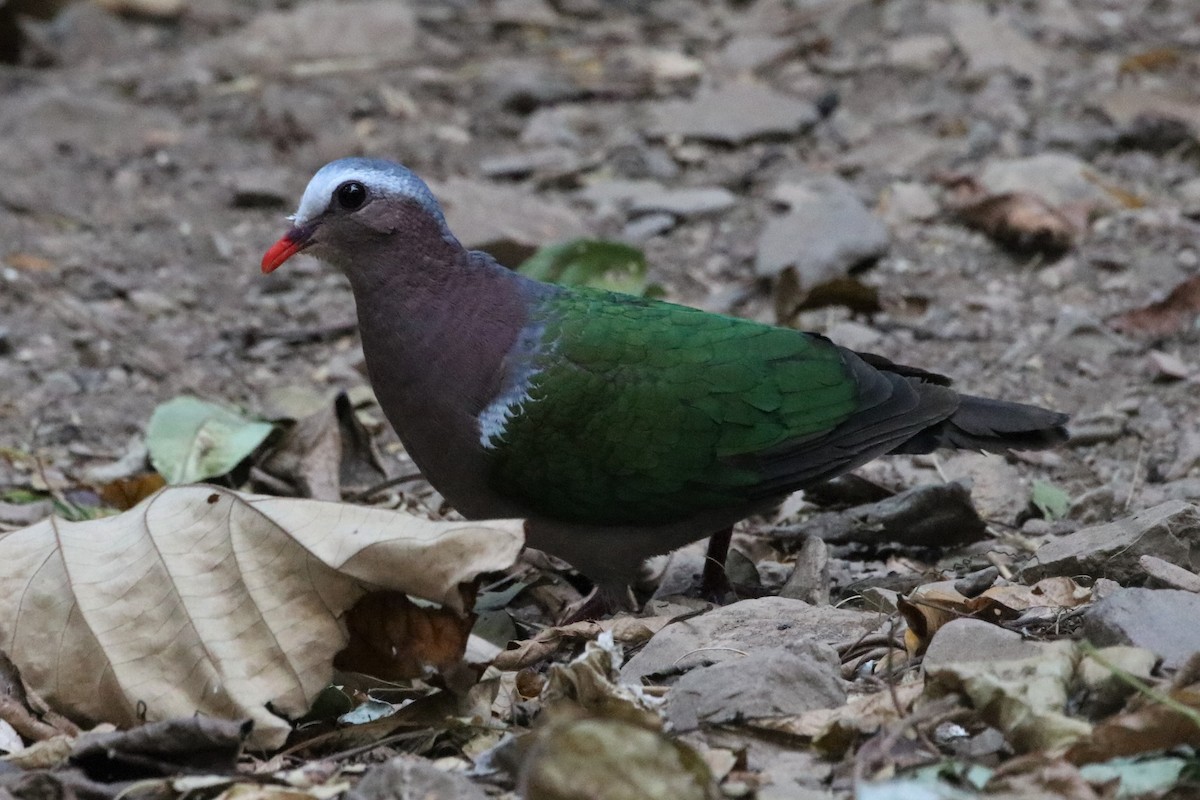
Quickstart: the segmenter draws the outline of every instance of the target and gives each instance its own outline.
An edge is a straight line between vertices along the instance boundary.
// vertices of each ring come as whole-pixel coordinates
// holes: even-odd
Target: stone
[[[928,221],[934,219],[940,212],[940,207],[932,192],[924,184],[913,182],[895,182],[888,189],[881,204],[883,217],[888,224],[895,226],[914,221]]]
[[[487,794],[465,777],[438,769],[431,760],[409,755],[402,755],[369,769],[360,781],[342,796],[347,800],[486,800]]]
[[[793,569],[779,592],[779,596],[797,599],[816,605],[827,605],[830,601],[830,581],[828,547],[820,537],[810,536],[805,539],[796,557]]]
[[[788,267],[795,267],[802,288],[807,289],[844,276],[853,268],[876,260],[886,253],[890,245],[889,231],[883,221],[869,211],[849,184],[833,175],[823,175],[777,186],[774,197],[790,206],[789,214],[768,220],[759,237],[755,268],[760,277],[774,277]]]
[[[1194,178],[1180,184],[1175,188],[1175,192],[1179,199],[1183,213],[1188,216],[1195,217],[1200,217],[1200,178]]]
[[[563,206],[547,202],[517,187],[499,185],[461,178],[453,178],[432,188],[442,204],[449,226],[467,248],[487,251],[506,266],[515,267],[531,255],[540,246],[546,243],[571,239],[586,235],[581,219]]]
[[[623,228],[621,234],[622,240],[632,244],[639,244],[649,239],[664,233],[675,227],[678,221],[674,215],[663,213],[655,213],[641,216],[627,223]]]
[[[318,0],[282,10],[273,10],[255,15],[248,24],[205,48],[201,48],[207,62],[224,71],[236,74],[240,65],[252,65],[257,69],[285,71],[293,69],[298,62],[346,59],[376,58],[390,62],[417,55],[417,20],[411,3],[388,0],[351,0],[344,2]]]
[[[817,123],[821,118],[814,104],[776,91],[764,85],[738,81],[719,88],[701,88],[691,100],[673,100],[652,105],[650,133],[658,137],[679,136],[685,138],[736,145],[763,137],[795,135]]]
[[[1097,602],[1084,615],[1083,635],[1097,646],[1128,645],[1152,651],[1162,658],[1164,667],[1171,669],[1181,668],[1200,648],[1200,594],[1173,589],[1124,588]]]
[[[883,615],[825,606],[814,606],[799,600],[776,597],[766,597],[740,601],[694,618],[676,622],[663,628],[637,653],[632,656],[621,670],[622,680],[635,682],[646,677],[679,674],[696,667],[741,658],[753,652],[778,647],[785,642],[810,641],[833,645],[870,633],[887,622]]]
[[[1154,90],[1139,87],[1135,88],[1121,88],[1100,98],[1099,107],[1113,123],[1124,129],[1128,129],[1136,125],[1139,119],[1156,119],[1175,120],[1184,125],[1193,136],[1200,136],[1200,104],[1192,93],[1182,91]]]
[[[1114,210],[1118,204],[1116,198],[1102,187],[1106,185],[1116,185],[1116,181],[1100,174],[1084,161],[1066,153],[1046,152],[1027,157],[994,160],[988,163],[979,178],[980,182],[990,193],[1027,192],[1038,196],[1054,207],[1080,203]]]
[[[893,67],[920,73],[931,72],[941,67],[952,54],[953,46],[944,36],[937,34],[919,34],[894,40],[888,44],[886,54],[887,62]]]
[[[799,642],[789,646],[769,648],[751,653],[745,657],[695,669],[687,673],[672,686],[667,698],[666,716],[677,732],[686,732],[700,727],[738,722],[749,719],[795,715],[815,709],[840,707],[846,700],[846,693],[840,673],[840,661],[834,649],[825,643]]]
[[[964,618],[951,621],[936,632],[925,653],[923,664],[927,671],[948,664],[967,662],[1000,661],[1016,660],[1034,657],[1040,653],[1040,643],[1026,640],[1018,633],[981,620]]]
[[[697,187],[693,188],[661,189],[647,191],[636,195],[631,198],[630,212],[636,214],[641,214],[661,212],[684,218],[716,214],[727,210],[735,206],[737,198],[726,189],[718,187]]]
[[[786,534],[818,537],[830,544],[844,544],[850,542],[898,542],[911,546],[946,546],[950,544],[978,541],[986,537],[986,526],[973,506],[970,490],[962,481],[918,486],[877,502],[853,507],[843,511],[817,513],[793,528],[776,530],[776,539]]]
[[[561,147],[548,147],[521,153],[487,158],[480,161],[480,171],[489,178],[497,178],[522,179],[534,174],[568,175],[577,171],[582,166],[578,156],[572,149]]]
[[[1013,26],[1003,13],[992,15],[983,4],[955,3],[942,7],[948,19],[950,33],[959,51],[967,60],[967,71],[971,76],[981,77],[999,71],[1007,71],[1036,81],[1041,79],[1048,62],[1048,53]]]
[[[733,37],[725,46],[718,57],[718,64],[733,72],[752,72],[778,62],[796,51],[799,43],[795,37],[762,35],[742,35]]]
[[[1145,580],[1145,574],[1139,563],[1141,555],[1151,555],[1192,571],[1196,571],[1200,557],[1200,511],[1192,504],[1178,500],[1171,500],[1108,524],[1083,529],[1048,541],[1038,548],[1032,560],[1022,569],[1022,579],[1031,583],[1044,577],[1086,575],[1094,578],[1103,577],[1125,584],[1136,584]]]

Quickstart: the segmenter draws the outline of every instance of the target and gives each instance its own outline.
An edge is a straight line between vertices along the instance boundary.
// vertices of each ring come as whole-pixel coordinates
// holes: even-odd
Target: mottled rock
[[[1200,650],[1200,594],[1171,589],[1124,588],[1094,604],[1087,612],[1084,619],[1084,636],[1095,645],[1130,645],[1152,651],[1162,658],[1164,666],[1171,669],[1179,668]]]
[[[1118,206],[1116,198],[1102,187],[1106,185],[1115,185],[1114,181],[1098,174],[1096,170],[1080,159],[1065,153],[1046,152],[1027,157],[996,160],[989,162],[980,176],[980,181],[989,192],[996,194],[1011,192],[1028,192],[1036,195],[1055,206],[1078,203],[1114,208]]]
[[[439,769],[429,760],[415,756],[403,755],[391,759],[383,764],[371,767],[355,787],[344,793],[345,800],[486,800],[487,794],[465,777]]]
[[[967,60],[969,74],[980,76],[1003,70],[1034,80],[1041,78],[1048,61],[1048,53],[1013,26],[1004,13],[991,14],[985,5],[966,3],[955,3],[942,7],[947,14],[950,32],[959,51]]]
[[[656,136],[674,136],[732,144],[739,144],[758,138],[796,134],[815,124],[821,118],[813,104],[755,83],[738,82],[716,89],[706,88],[699,90],[692,99],[658,103],[651,108],[652,121],[650,132]]]
[[[943,36],[938,34],[920,34],[894,40],[888,44],[886,58],[888,63],[893,67],[918,72],[930,72],[939,68],[953,52],[952,44]]]
[[[834,176],[825,175],[776,186],[774,198],[791,206],[788,214],[769,220],[760,235],[755,267],[758,275],[770,278],[788,267],[795,267],[802,287],[809,288],[843,276],[852,268],[877,259],[886,253],[891,241],[884,222],[868,210],[849,184]]]
[[[441,201],[449,226],[467,248],[487,251],[507,266],[516,266],[543,244],[584,236],[585,230],[581,220],[563,205],[552,204],[518,188],[459,178],[454,178],[433,188]]]
[[[1138,583],[1146,578],[1138,562],[1141,555],[1151,555],[1195,572],[1200,563],[1200,510],[1186,501],[1172,500],[1109,524],[1086,528],[1071,534],[1053,539],[1039,547],[1030,563],[1023,568],[1022,579],[1031,582],[1046,577],[1084,575],[1109,578],[1123,584]]]
[[[255,16],[248,24],[199,51],[205,54],[204,61],[222,70],[231,70],[240,65],[269,70],[287,70],[304,61],[361,58],[375,58],[393,61],[414,57],[417,52],[417,19],[410,3],[390,0],[350,0],[346,2],[317,0],[286,9],[266,11]]]
[[[811,642],[798,642],[793,645],[764,649],[740,658],[692,670],[673,685],[668,696],[666,714],[677,732],[685,732],[702,726],[726,724],[749,719],[797,714],[814,709],[838,707],[845,703],[846,695],[837,654],[829,645]]]
[[[857,637],[874,630],[887,620],[882,615],[824,606],[814,606],[799,600],[776,597],[768,597],[741,601],[697,617],[668,625],[657,633],[646,646],[626,663],[621,672],[623,680],[634,681],[653,675],[679,674],[696,667],[741,658],[752,652],[779,647],[782,643],[808,641],[832,645]]]
[[[674,189],[661,188],[640,193],[631,198],[630,211],[636,214],[661,212],[684,218],[720,213],[731,208],[736,204],[737,198],[728,190],[718,187],[686,187]]]
[[[924,656],[923,665],[928,671],[947,664],[966,662],[1018,660],[1037,656],[1040,651],[1040,643],[1026,640],[1018,633],[981,620],[964,618],[950,621],[936,632]]]

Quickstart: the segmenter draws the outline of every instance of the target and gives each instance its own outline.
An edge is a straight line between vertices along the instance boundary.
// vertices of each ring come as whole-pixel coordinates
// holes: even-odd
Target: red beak
[[[293,228],[270,247],[262,259],[261,266],[263,274],[269,274],[297,253],[302,251],[312,243],[313,228],[309,226]]]

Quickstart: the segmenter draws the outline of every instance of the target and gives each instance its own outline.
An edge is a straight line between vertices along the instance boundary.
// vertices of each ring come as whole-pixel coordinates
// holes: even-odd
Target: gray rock
[[[827,605],[830,600],[830,583],[828,547],[823,540],[815,536],[809,536],[804,541],[796,557],[794,568],[778,595],[782,597],[798,599],[816,605]]]
[[[1181,590],[1163,589],[1126,588],[1115,592],[1092,606],[1085,615],[1083,633],[1095,645],[1131,645],[1149,650],[1162,657],[1164,666],[1171,669],[1179,668],[1200,650],[1200,594]]]
[[[507,266],[516,266],[535,251],[541,244],[584,236],[585,229],[580,219],[563,205],[552,204],[518,188],[459,178],[454,178],[435,187],[435,192],[441,201],[450,227],[467,248],[486,250]]]
[[[948,18],[950,32],[959,51],[967,60],[969,74],[977,77],[1000,71],[1007,71],[1035,80],[1041,79],[1048,62],[1048,53],[1015,28],[1003,14],[992,15],[984,5],[956,3],[941,7]]]
[[[640,214],[661,212],[684,218],[715,214],[728,210],[736,204],[737,197],[727,190],[719,187],[704,187],[686,188],[674,189],[661,188],[640,193],[631,198],[630,212]]]
[[[846,702],[846,693],[840,674],[840,661],[835,651],[828,645],[814,642],[799,642],[792,646],[770,648],[758,651],[744,657],[693,670],[685,675],[672,687],[668,696],[666,714],[676,731],[684,732],[703,726],[731,723],[749,719],[793,715],[814,709],[839,707]]]
[[[1118,201],[1102,186],[1117,185],[1117,181],[1098,174],[1096,170],[1084,161],[1066,153],[1046,152],[1027,157],[995,160],[988,163],[980,176],[980,182],[990,193],[1028,192],[1039,196],[1054,206],[1077,203],[1090,204],[1109,209],[1115,209]]]
[[[577,154],[571,149],[562,147],[547,147],[532,151],[483,159],[480,164],[480,170],[486,177],[523,178],[536,173],[547,173],[557,175],[566,175],[576,172],[581,166],[581,162]]]
[[[783,59],[796,51],[800,43],[795,36],[743,35],[732,38],[722,50],[718,58],[718,64],[734,72],[755,71]]]
[[[589,184],[573,195],[580,200],[590,204],[598,210],[627,205],[640,195],[659,193],[667,191],[658,181],[644,179],[617,179],[599,181]]]
[[[871,632],[887,621],[882,615],[824,606],[814,606],[799,600],[775,597],[740,601],[694,618],[667,625],[626,663],[621,672],[623,681],[637,681],[648,676],[678,674],[696,667],[741,658],[753,652],[777,647],[786,642],[813,641],[832,645]]]
[[[896,182],[889,187],[882,205],[884,219],[893,226],[915,221],[927,221],[936,217],[940,211],[940,207],[932,192],[922,184],[914,182]]]
[[[1181,203],[1183,213],[1190,216],[1196,216],[1200,215],[1200,178],[1193,178],[1177,186],[1175,190],[1178,197]]]
[[[861,505],[842,511],[815,514],[801,524],[791,528],[776,530],[776,539],[787,535],[816,536],[828,543],[837,544],[859,541],[889,541],[918,546],[939,545],[977,541],[986,536],[986,526],[972,504],[971,491],[963,482],[918,486],[875,503]]]
[[[621,238],[632,244],[638,244],[672,229],[679,222],[674,215],[666,213],[656,213],[642,216],[626,224],[622,229]]]
[[[944,64],[953,51],[952,45],[944,36],[937,34],[919,34],[895,40],[887,44],[886,61],[895,68],[924,73],[934,71]]]
[[[417,21],[412,4],[387,0],[352,0],[348,2],[319,0],[284,10],[274,10],[255,15],[249,24],[199,50],[204,62],[237,75],[236,69],[250,67],[270,71],[292,70],[299,62],[359,58],[378,58],[393,62],[416,53]]]
[[[776,187],[775,197],[791,206],[789,214],[769,220],[759,237],[755,268],[758,275],[766,277],[774,276],[788,267],[795,267],[802,287],[806,289],[844,276],[851,268],[877,259],[886,253],[891,241],[886,225],[867,209],[848,183],[828,174]]]
[[[281,208],[292,202],[296,194],[294,170],[272,168],[244,168],[236,170],[230,177],[231,203],[234,208]]]
[[[792,135],[811,127],[821,118],[813,104],[755,83],[740,82],[728,84],[718,89],[705,88],[698,91],[692,99],[662,102],[653,106],[650,132],[658,137],[673,136],[738,145],[761,137]]]
[[[346,800],[486,800],[487,794],[480,788],[464,777],[438,769],[431,761],[416,756],[404,755],[393,758],[381,765],[370,768],[358,784],[343,795]]]
[[[923,665],[927,671],[949,664],[967,662],[1019,660],[1039,655],[1041,643],[1024,640],[1020,634],[981,620],[964,618],[951,621],[936,632],[924,656]]]
[[[1022,579],[1031,582],[1048,576],[1083,575],[1108,578],[1124,584],[1144,582],[1145,574],[1139,564],[1140,555],[1151,555],[1192,571],[1200,564],[1200,510],[1185,501],[1172,500],[1108,524],[1087,528],[1048,541],[1037,550],[1032,560],[1022,571]]]

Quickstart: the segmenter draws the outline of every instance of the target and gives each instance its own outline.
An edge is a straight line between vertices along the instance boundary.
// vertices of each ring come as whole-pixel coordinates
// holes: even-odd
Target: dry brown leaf
[[[941,581],[916,587],[907,597],[897,597],[897,608],[909,626],[904,633],[905,646],[911,657],[924,653],[937,630],[952,620],[971,615],[969,600],[954,588],[954,581]]]
[[[978,229],[1002,245],[1019,253],[1038,253],[1054,256],[1060,255],[1071,248],[1076,234],[1076,227],[1062,212],[1035,195],[1021,191],[988,196],[959,208],[959,212],[966,223]]]
[[[43,257],[27,253],[16,252],[6,256],[4,260],[10,266],[16,269],[29,272],[47,272],[56,269],[55,263]]]
[[[988,794],[1002,794],[1007,797],[1036,798],[1054,798],[1058,800],[1101,800],[1112,796],[1108,793],[1099,794],[1072,764],[1046,753],[1031,753],[1008,761],[1000,766],[986,784]]]
[[[656,633],[675,618],[667,616],[637,618],[626,616],[619,616],[614,618],[600,621],[584,621],[544,629],[531,639],[513,643],[513,647],[498,654],[492,664],[502,670],[518,670],[539,662],[549,657],[567,642],[593,640],[606,631],[612,631],[614,641],[624,646],[635,646],[649,640]]]
[[[977,618],[989,621],[1004,621],[1016,618],[1023,612],[1031,608],[1069,609],[1091,602],[1091,589],[1076,584],[1071,578],[1059,576],[1044,579],[1031,586],[1017,585],[993,586],[977,597],[969,599],[966,604]]]
[[[100,490],[100,497],[106,506],[124,511],[132,508],[166,485],[165,479],[158,472],[144,472],[128,478],[121,478],[105,484]]]
[[[1156,47],[1128,56],[1122,60],[1118,68],[1118,76],[1123,75],[1163,71],[1171,69],[1178,65],[1182,59],[1182,55],[1178,49],[1171,47]]]
[[[120,516],[76,523],[53,519],[0,536],[0,558],[9,565],[0,578],[0,645],[20,667],[27,683],[54,706],[74,717],[127,725],[201,713],[227,718],[249,717],[255,721],[254,745],[270,748],[281,744],[290,727],[265,706],[292,717],[304,713],[331,676],[333,657],[348,641],[341,615],[370,589],[400,590],[464,612],[460,586],[484,572],[506,568],[516,559],[523,542],[521,522],[433,522],[398,512],[336,503],[246,495],[212,486],[166,488]]]
[[[421,677],[428,666],[444,672],[460,662],[465,651],[475,616],[458,614],[448,608],[419,606],[411,601],[405,593],[393,592],[372,592],[358,601],[347,613],[345,619],[350,636],[348,645],[335,657],[334,664],[339,670],[364,673],[385,680],[400,681]]]
[[[1191,327],[1200,311],[1200,274],[1183,281],[1174,288],[1165,299],[1118,315],[1110,319],[1109,323],[1112,328],[1123,333],[1157,336],[1170,336],[1181,332]]]
[[[1066,753],[1066,758],[1077,765],[1183,746],[1200,747],[1200,726],[1195,719],[1170,706],[1146,698],[1141,707],[1135,710],[1115,715],[1096,725],[1091,736],[1076,743]],[[1168,693],[1170,698],[1181,706],[1200,714],[1200,682],[1189,686],[1178,688]]]

